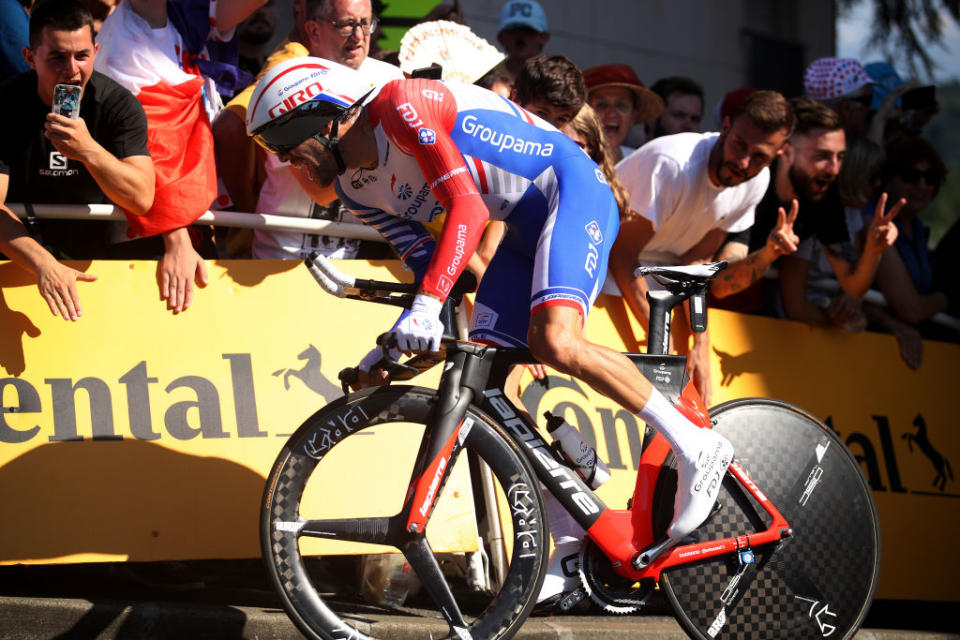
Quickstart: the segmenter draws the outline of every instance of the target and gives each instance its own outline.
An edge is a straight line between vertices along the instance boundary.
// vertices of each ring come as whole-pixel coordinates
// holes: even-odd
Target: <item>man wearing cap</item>
[[[767,167],[779,155],[794,126],[793,110],[785,98],[774,91],[758,91],[744,100],[732,119],[725,120],[721,133],[684,133],[656,138],[618,163],[617,173],[630,196],[630,212],[623,222],[610,256],[610,270],[632,312],[645,325],[649,317],[646,280],[632,275],[637,264],[697,264],[711,260],[730,232],[746,229],[753,223],[754,210],[766,191],[770,179]],[[711,390],[707,333],[695,333],[687,367],[693,381],[708,407]]]
[[[512,83],[520,72],[526,60],[541,53],[550,37],[546,15],[539,3],[534,0],[511,0],[502,6],[499,19],[497,39],[506,52],[507,58],[494,69],[508,76]]]
[[[824,57],[813,61],[806,69],[804,75],[804,86],[806,94],[810,97],[829,106],[839,115],[843,127],[848,135],[862,135],[866,133],[870,117],[873,100],[871,87],[874,82],[857,59],[849,58]]]
[[[663,111],[663,99],[645,87],[629,64],[607,64],[589,68],[583,73],[588,92],[588,102],[595,112],[603,125],[606,139],[614,162],[618,162],[633,149],[622,146],[632,126],[637,123],[649,123]]]

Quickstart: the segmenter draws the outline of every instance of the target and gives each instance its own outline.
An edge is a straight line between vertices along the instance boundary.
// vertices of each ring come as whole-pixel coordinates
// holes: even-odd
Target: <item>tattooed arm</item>
[[[763,248],[748,254],[748,245],[735,241],[727,242],[717,256],[717,260],[728,260],[729,266],[712,282],[711,291],[718,298],[723,298],[743,291],[761,278],[773,262],[783,255],[791,254],[797,250],[798,238],[792,230],[798,213],[798,201],[793,199],[790,214],[786,213],[782,207],[778,209],[778,222],[771,231]]]

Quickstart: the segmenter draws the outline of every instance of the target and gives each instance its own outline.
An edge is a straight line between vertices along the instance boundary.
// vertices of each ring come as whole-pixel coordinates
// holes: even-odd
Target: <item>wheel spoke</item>
[[[372,518],[354,518],[311,520],[303,522],[299,532],[300,536],[379,544],[388,544],[388,531],[390,519],[385,517],[374,517]],[[297,527],[301,523],[296,523]]]
[[[425,536],[421,537],[405,546],[404,554],[413,569],[454,633],[459,629],[466,630],[468,626],[453,595],[430,546]]]

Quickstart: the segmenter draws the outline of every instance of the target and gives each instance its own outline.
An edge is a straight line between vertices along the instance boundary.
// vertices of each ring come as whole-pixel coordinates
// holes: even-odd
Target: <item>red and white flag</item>
[[[103,24],[97,38],[100,48],[95,63],[95,69],[107,75],[132,92],[142,104],[148,120],[148,145],[156,172],[155,200],[152,207],[143,217],[126,213],[133,237],[147,237],[189,225],[207,210],[218,194],[212,131],[204,100],[205,80],[183,47],[181,38],[169,20],[164,28],[154,29],[123,0]]]

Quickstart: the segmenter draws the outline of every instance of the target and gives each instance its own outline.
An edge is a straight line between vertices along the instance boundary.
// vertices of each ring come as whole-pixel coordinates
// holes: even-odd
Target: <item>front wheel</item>
[[[879,574],[880,538],[877,514],[870,489],[855,459],[837,435],[816,418],[788,404],[763,398],[727,402],[711,410],[715,428],[734,443],[737,458],[755,483],[789,522],[793,534],[778,544],[753,549],[754,563],[740,563],[736,557],[723,556],[666,570],[659,581],[682,626],[693,637],[705,640],[713,638],[832,639],[848,638],[860,627],[871,603]],[[721,511],[694,533],[700,542],[766,530],[769,518],[728,473],[720,490]],[[659,503],[673,505],[670,481],[658,483]],[[660,527],[665,526],[671,513],[660,513]]]
[[[491,594],[468,590],[462,578],[451,578],[427,541],[439,530],[442,539],[445,516],[462,521],[474,513],[472,496],[449,494],[471,492],[438,486],[440,496],[424,536],[414,539],[396,526],[408,485],[384,480],[385,470],[400,470],[408,478],[437,404],[436,392],[414,387],[388,386],[349,395],[316,412],[292,435],[281,451],[268,478],[261,510],[261,545],[268,572],[289,616],[307,637],[316,639],[390,637],[401,614],[404,626],[428,638],[510,638],[529,614],[541,585],[549,544],[538,484],[521,452],[489,417],[471,406],[464,419],[462,451],[449,474],[465,473],[468,463],[484,462],[491,471],[505,518],[505,537],[512,545],[502,585]],[[401,548],[423,583],[423,593],[398,610],[363,600],[357,588],[357,573],[347,554],[384,552],[385,546],[373,547],[360,541]],[[455,506],[444,511],[444,501]]]

